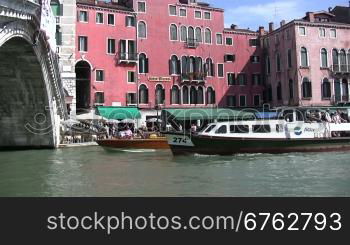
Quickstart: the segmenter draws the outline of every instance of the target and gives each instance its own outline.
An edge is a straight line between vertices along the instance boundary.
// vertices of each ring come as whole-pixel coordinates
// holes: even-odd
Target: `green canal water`
[[[242,155],[226,157],[212,156],[173,157],[170,151],[140,152],[107,152],[99,147],[84,147],[53,150],[42,150],[7,152],[0,152],[0,196],[42,196],[46,197],[96,196],[215,196],[350,196],[350,153],[327,153],[270,155],[268,154]]]

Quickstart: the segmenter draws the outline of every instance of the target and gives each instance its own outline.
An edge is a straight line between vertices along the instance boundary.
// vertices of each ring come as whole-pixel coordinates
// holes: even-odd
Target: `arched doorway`
[[[82,111],[80,110],[88,109],[90,108],[91,88],[91,68],[89,63],[85,61],[80,61],[76,64],[75,68],[76,76],[76,104],[77,112]]]

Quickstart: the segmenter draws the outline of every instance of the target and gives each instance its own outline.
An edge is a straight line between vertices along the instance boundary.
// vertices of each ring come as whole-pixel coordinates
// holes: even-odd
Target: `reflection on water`
[[[0,152],[0,196],[350,196],[350,153],[323,153],[303,154],[299,153],[278,155],[260,154],[244,154],[223,157],[198,155],[194,156],[173,157],[170,151],[138,151],[108,152],[99,147],[86,147],[54,150],[7,152]]]

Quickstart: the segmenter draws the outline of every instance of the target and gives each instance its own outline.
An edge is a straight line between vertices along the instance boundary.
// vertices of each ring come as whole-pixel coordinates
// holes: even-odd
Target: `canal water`
[[[277,155],[263,154],[245,154],[227,157],[211,156],[173,157],[169,150],[149,152],[140,151],[118,152],[108,152],[98,146],[96,147],[70,148],[54,150],[42,150],[7,152],[0,152],[0,196],[42,196],[47,197],[98,196],[159,196],[163,197],[190,196],[234,196],[238,197],[257,196],[350,196],[350,153],[319,153],[305,154],[301,153]]]

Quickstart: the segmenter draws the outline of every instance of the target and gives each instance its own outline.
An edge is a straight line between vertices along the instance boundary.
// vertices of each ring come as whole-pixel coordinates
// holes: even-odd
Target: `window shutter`
[[[63,16],[63,4],[60,4],[59,7],[59,16]]]
[[[181,64],[180,60],[177,60],[177,74],[180,74],[181,72]]]
[[[213,62],[211,65],[212,74],[211,74],[214,78],[215,74],[215,66]]]
[[[125,16],[125,26],[127,27],[129,23],[128,24],[129,20],[129,16]]]
[[[224,55],[224,62],[227,62],[228,60],[228,55]]]
[[[168,62],[169,68],[169,75],[172,75],[173,74],[172,67],[172,60],[171,58]]]
[[[145,73],[149,73],[149,58],[145,58]]]

